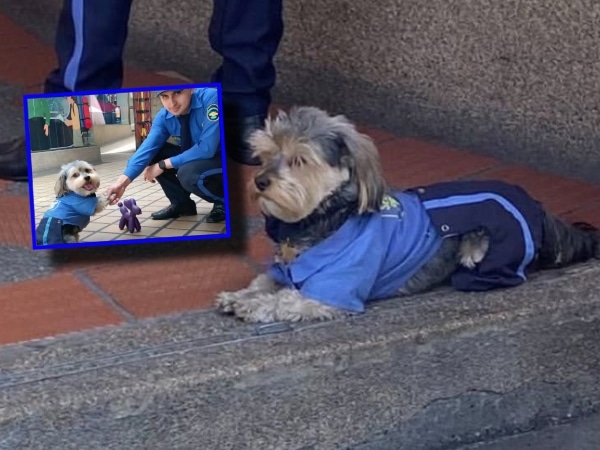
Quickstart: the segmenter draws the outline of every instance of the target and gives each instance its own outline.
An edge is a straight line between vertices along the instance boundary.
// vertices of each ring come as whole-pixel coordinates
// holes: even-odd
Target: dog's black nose
[[[84,179],[87,181],[89,181],[91,178],[88,174]]]
[[[257,188],[261,191],[263,191],[270,185],[270,181],[269,177],[264,174],[255,177],[255,184]]]

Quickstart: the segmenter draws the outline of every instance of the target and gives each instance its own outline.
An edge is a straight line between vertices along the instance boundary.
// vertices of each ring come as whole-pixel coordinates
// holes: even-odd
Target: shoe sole
[[[179,217],[188,216],[192,216],[197,215],[197,211],[196,213],[185,213],[167,217],[161,218],[157,218],[151,215],[151,218],[154,220],[166,220],[175,219]]]
[[[24,176],[11,176],[13,177],[7,176],[0,176],[0,179],[16,182],[24,182],[28,181],[29,177],[26,175]]]
[[[210,224],[217,223],[221,223],[226,221],[226,217],[225,217],[221,220],[217,221],[210,219],[207,218],[206,223],[212,223]]]

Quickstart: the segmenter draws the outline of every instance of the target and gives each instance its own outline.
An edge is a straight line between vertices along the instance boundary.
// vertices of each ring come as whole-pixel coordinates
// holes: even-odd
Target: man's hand
[[[49,128],[48,124],[44,124],[44,132],[47,137],[49,133]]]
[[[147,181],[154,183],[156,180],[156,178],[164,172],[158,165],[157,163],[147,167],[146,168],[143,173],[144,180]]]
[[[117,181],[110,186],[105,193],[106,196],[109,200],[109,205],[114,205],[120,201],[124,193],[126,188],[132,181],[126,176],[122,175]]]

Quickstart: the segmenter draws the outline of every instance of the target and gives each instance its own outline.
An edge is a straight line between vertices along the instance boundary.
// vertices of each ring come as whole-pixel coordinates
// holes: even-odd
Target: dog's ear
[[[254,158],[261,157],[259,156],[270,150],[273,144],[270,136],[268,131],[262,129],[258,129],[252,133],[248,139],[248,143],[252,151],[252,157]]]
[[[66,185],[67,174],[66,170],[62,169],[56,181],[54,189],[56,197],[60,197],[64,195],[68,192],[68,189]]]
[[[350,166],[351,176],[358,186],[359,198],[359,213],[363,213],[369,211],[379,211],[384,196],[387,188],[382,171],[378,151],[372,139],[368,136],[358,132],[352,123],[342,116],[336,117],[339,126],[337,133],[339,145],[345,146],[348,154],[345,158]]]

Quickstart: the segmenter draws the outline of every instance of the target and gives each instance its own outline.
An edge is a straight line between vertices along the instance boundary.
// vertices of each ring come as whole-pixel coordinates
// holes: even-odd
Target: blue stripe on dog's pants
[[[84,0],[72,0],[72,16],[75,34],[75,40],[73,53],[66,67],[64,77],[64,86],[70,90],[74,92],[79,74],[84,48],[84,28],[85,24],[84,9]]]
[[[47,239],[51,224],[52,219],[46,219],[46,222],[43,235],[42,244],[43,245],[47,245]]]
[[[204,181],[203,180],[209,176],[223,173],[221,168],[214,169],[208,170],[202,173],[199,180],[197,184],[198,187],[204,194],[217,201],[224,201],[224,199],[215,195],[208,190],[204,185]]]
[[[510,202],[501,196],[493,193],[479,193],[481,194],[463,195],[458,195],[445,198],[426,201],[423,204],[426,209],[431,209],[475,203],[491,200],[495,201],[514,216],[520,225],[522,231],[525,244],[525,256],[518,269],[517,273],[522,279],[526,280],[525,269],[531,262],[535,255],[533,238],[527,222],[519,210],[514,207]]]

